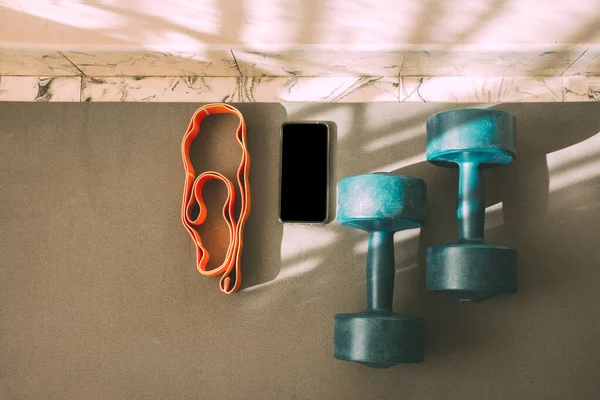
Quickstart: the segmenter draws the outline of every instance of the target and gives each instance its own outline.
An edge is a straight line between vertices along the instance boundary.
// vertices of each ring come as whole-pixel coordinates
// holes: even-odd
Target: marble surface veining
[[[575,45],[564,47],[554,45],[514,46],[509,48],[435,47],[425,45],[414,48],[404,49],[400,46],[389,49],[364,48],[356,49],[320,45],[276,51],[266,48],[208,48],[190,52],[161,52],[149,50],[125,51],[92,50],[80,51],[39,51],[20,49],[0,48],[0,75],[33,76],[70,76],[85,75],[93,77],[128,76],[165,76],[256,77],[269,76],[292,77],[331,77],[492,76],[547,76],[600,75],[600,45],[585,46]]]
[[[83,101],[200,101],[245,102],[310,101],[332,102],[337,101],[349,102],[372,101],[398,101],[398,79],[377,77],[369,78],[346,77],[342,78],[304,78],[259,77],[253,78],[184,77],[170,78],[149,77],[129,78],[91,78],[83,77]]]
[[[51,101],[80,102],[81,77],[40,77],[18,76],[0,76],[0,101]]]
[[[563,77],[405,77],[401,78],[379,77],[199,77],[58,77],[0,76],[0,101],[55,101],[120,102],[150,101],[161,102],[286,102],[301,101],[324,102],[378,102],[382,101],[431,102],[549,102],[572,101],[600,101],[600,77],[575,76]]]
[[[303,50],[266,51],[254,50],[242,50],[232,49],[242,76],[306,76],[310,77],[335,76],[383,76],[394,77],[400,74],[405,55],[405,50],[391,51],[337,51],[333,49]]]
[[[520,50],[464,50],[460,49],[408,51],[400,75],[405,76],[559,76],[566,71],[573,62],[585,52],[586,47],[574,47],[564,50],[541,46],[537,48],[531,48]]]
[[[398,101],[398,79],[379,77],[293,77],[287,78],[269,77],[240,78],[238,89],[238,101],[249,102],[290,101],[352,102],[373,101]]]
[[[60,53],[57,51],[39,51],[19,49],[20,50],[12,49],[0,48],[0,76],[75,76],[80,75],[79,70]]]
[[[82,85],[82,100],[86,102],[117,101],[193,102],[225,102],[234,97],[237,89],[237,78],[174,77],[118,77],[94,78],[84,77]]]
[[[239,76],[239,72],[230,50],[211,50],[191,53],[128,52],[64,52],[64,55],[86,75],[95,77],[130,76],[210,76],[216,77],[227,76]]]
[[[565,75],[572,75],[595,76],[600,76],[600,45],[591,45],[586,51],[586,52],[571,65],[566,72]]]
[[[600,77],[593,77],[576,76],[572,77],[565,77],[563,87],[564,101],[580,101],[585,102],[596,101],[600,101]]]
[[[562,102],[562,77],[556,77],[430,77],[417,78],[405,77],[401,78],[400,101],[441,102],[522,102],[531,101],[540,102]]]

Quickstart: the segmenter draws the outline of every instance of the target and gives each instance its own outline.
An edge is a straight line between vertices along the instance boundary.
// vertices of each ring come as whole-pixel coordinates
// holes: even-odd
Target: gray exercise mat
[[[218,279],[202,277],[195,269],[192,242],[179,220],[184,176],[179,142],[198,104],[74,104],[0,103],[0,242],[3,253],[0,275],[0,398],[5,399],[529,399],[597,398],[599,387],[597,376],[600,356],[600,200],[600,104],[503,104],[494,106],[517,115],[517,160],[509,166],[486,171],[487,241],[516,247],[519,257],[519,293],[478,304],[462,304],[424,290],[424,252],[427,246],[455,241],[456,172],[425,163],[425,118],[436,112],[465,105],[381,103],[365,104],[238,104],[248,123],[248,144],[251,157],[252,212],[245,233],[243,291],[227,297],[218,290]],[[424,316],[426,324],[426,362],[378,371],[332,358],[334,314],[361,311],[365,306],[366,234],[331,223],[323,226],[281,225],[277,219],[279,164],[279,127],[283,121],[332,120],[332,156],[331,215],[335,215],[335,183],[344,176],[384,170],[423,178],[428,184],[428,224],[422,229],[396,235],[396,311]],[[198,170],[217,169],[234,179],[241,154],[234,138],[235,116],[208,118],[191,153]],[[206,189],[210,226],[201,230],[216,263],[222,254],[227,232],[220,215],[224,186],[210,183]]]

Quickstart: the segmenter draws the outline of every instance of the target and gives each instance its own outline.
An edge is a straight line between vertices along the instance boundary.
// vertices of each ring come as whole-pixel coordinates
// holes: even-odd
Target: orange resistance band
[[[186,176],[182,204],[182,222],[191,236],[196,247],[197,258],[196,260],[198,271],[205,276],[221,276],[219,285],[222,292],[229,294],[238,290],[241,284],[241,255],[243,244],[243,229],[251,209],[249,179],[250,159],[246,144],[246,123],[241,113],[234,107],[224,104],[209,104],[198,109],[193,116],[183,139],[181,149]],[[234,217],[235,210],[236,192],[233,183],[220,173],[211,171],[204,172],[196,177],[195,172],[190,160],[189,151],[191,144],[198,135],[200,126],[203,120],[210,114],[234,114],[239,118],[240,122],[236,132],[236,137],[243,151],[242,158],[237,174],[237,178],[241,195],[241,208],[238,220]],[[228,196],[223,207],[222,214],[229,227],[229,245],[224,262],[217,268],[210,270],[206,269],[210,256],[208,250],[204,248],[200,236],[194,227],[199,226],[206,220],[207,209],[202,196],[202,190],[205,183],[211,179],[220,180],[227,186]],[[197,204],[199,208],[199,213],[197,217],[192,217],[193,210]],[[231,282],[232,274],[234,282],[232,287]]]

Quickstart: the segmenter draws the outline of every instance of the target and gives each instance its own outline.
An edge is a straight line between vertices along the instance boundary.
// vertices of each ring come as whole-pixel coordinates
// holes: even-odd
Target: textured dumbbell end
[[[418,178],[401,176],[385,173],[379,173],[355,176],[342,179],[338,185],[338,209],[337,218],[339,224],[369,231],[385,231],[392,232],[405,229],[418,228],[424,224],[426,216],[426,186],[423,180]]]
[[[407,316],[391,313],[373,313],[341,314],[335,315],[334,340],[334,357],[341,360],[357,362],[376,368],[386,368],[394,365],[408,363],[418,363],[424,361],[424,323],[422,318],[413,316]]]
[[[426,120],[427,136],[426,155],[428,161],[440,164],[474,161],[480,164],[506,164],[512,161],[516,156],[516,118],[511,114],[502,110],[480,109],[457,109],[434,114]]]
[[[478,302],[501,294],[517,292],[517,254],[515,250],[504,246],[485,244],[468,244],[462,243],[430,247],[426,254],[426,284],[429,291],[443,292],[457,297],[460,301]]]

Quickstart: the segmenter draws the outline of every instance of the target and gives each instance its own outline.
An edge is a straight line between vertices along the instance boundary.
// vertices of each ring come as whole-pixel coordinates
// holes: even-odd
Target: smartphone
[[[284,223],[325,223],[328,218],[329,153],[329,126],[323,122],[289,122],[282,125],[281,136],[281,167],[279,220]]]

